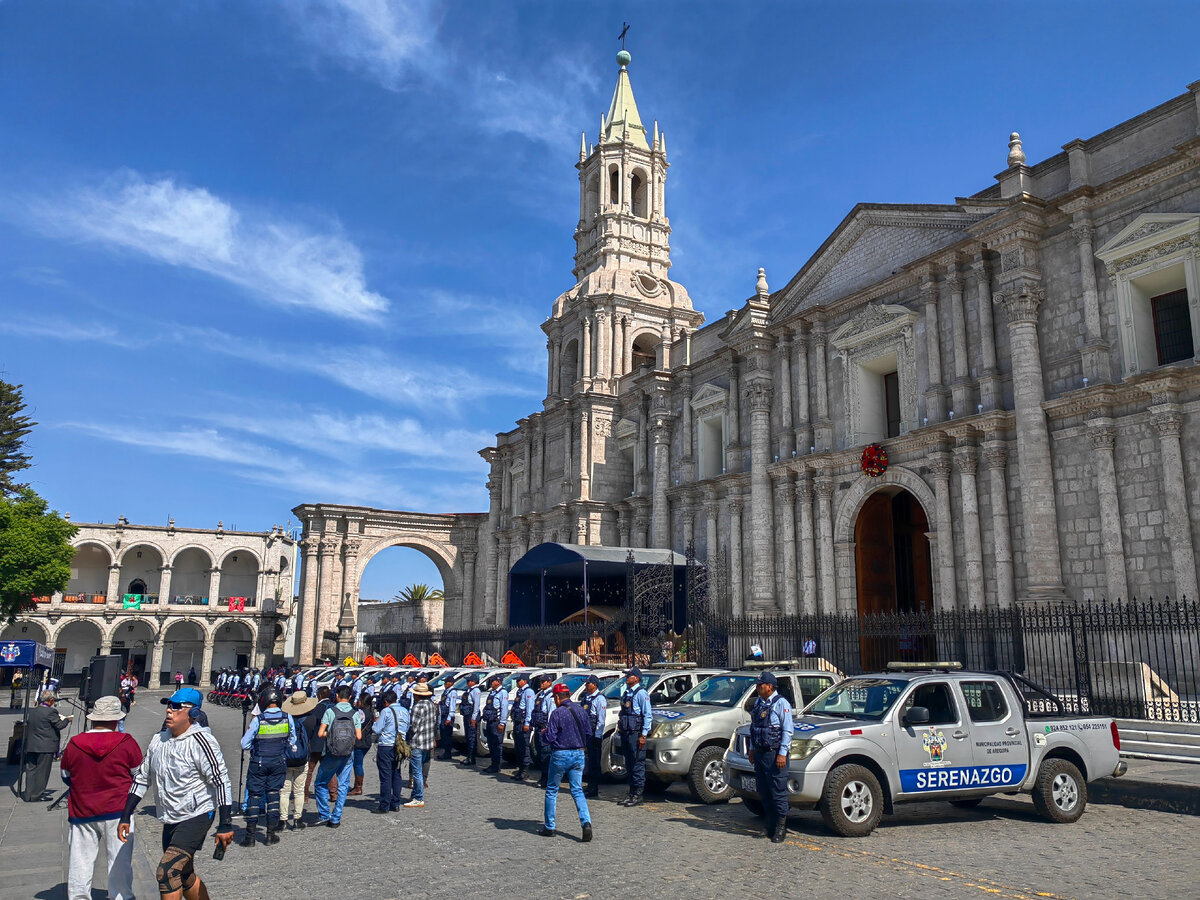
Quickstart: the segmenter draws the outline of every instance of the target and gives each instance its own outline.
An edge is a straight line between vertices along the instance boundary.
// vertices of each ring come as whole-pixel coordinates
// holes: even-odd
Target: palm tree
[[[400,602],[419,602],[431,600],[444,600],[443,590],[439,589],[432,589],[426,584],[413,584],[403,589],[394,596],[394,600]]]

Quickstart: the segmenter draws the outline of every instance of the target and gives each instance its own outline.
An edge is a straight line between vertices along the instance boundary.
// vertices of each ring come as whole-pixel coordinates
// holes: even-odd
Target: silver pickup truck
[[[1056,823],[1074,822],[1084,813],[1088,782],[1105,776],[1125,774],[1126,766],[1119,758],[1119,736],[1112,718],[1065,716],[1060,702],[1043,689],[1014,674],[961,672],[956,664],[939,664],[937,668],[912,668],[850,678],[835,685],[795,715],[796,728],[789,755],[787,785],[792,808],[818,808],[827,827],[841,836],[865,836],[875,829],[882,815],[901,802],[944,800],[970,808],[992,793],[1030,793],[1038,813]],[[752,812],[761,814],[762,808],[749,755],[749,728],[737,730],[725,755],[726,779]]]

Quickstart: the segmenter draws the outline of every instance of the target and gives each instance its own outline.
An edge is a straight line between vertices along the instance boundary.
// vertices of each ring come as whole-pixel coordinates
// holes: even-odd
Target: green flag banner
[[[123,609],[140,609],[142,601],[142,595],[138,594],[125,594],[123,597]]]

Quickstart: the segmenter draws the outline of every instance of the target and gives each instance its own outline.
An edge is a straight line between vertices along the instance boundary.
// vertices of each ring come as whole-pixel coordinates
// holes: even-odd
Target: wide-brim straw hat
[[[433,691],[426,684],[420,683],[414,687],[412,692],[415,697],[433,697]]]
[[[302,715],[311,711],[315,708],[319,700],[315,697],[311,697],[304,691],[294,691],[284,702],[281,707],[283,711],[293,715]]]

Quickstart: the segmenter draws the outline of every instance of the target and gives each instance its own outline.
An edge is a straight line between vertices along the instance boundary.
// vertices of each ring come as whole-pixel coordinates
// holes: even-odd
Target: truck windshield
[[[852,678],[838,684],[823,693],[806,708],[805,714],[876,720],[882,719],[892,707],[907,685],[907,681],[895,679],[867,678]]]
[[[680,697],[677,703],[687,703],[731,707],[737,705],[756,680],[756,676],[746,675],[718,675],[706,679]]]

